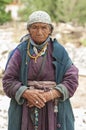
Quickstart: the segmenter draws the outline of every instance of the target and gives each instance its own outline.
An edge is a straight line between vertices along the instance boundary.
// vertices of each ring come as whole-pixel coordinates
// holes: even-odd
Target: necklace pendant
[[[36,55],[36,56],[31,55],[30,52],[30,43],[29,41],[28,46],[27,53],[30,58],[34,59],[35,63],[37,63],[37,58],[45,54],[45,52],[47,48],[48,43],[46,43],[46,44],[38,54],[38,52],[36,48],[35,47],[33,48]]]

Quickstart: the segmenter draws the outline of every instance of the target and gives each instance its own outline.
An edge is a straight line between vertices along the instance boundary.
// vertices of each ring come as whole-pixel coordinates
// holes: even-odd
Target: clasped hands
[[[46,102],[47,102],[48,99],[46,99],[50,97],[46,96],[46,93],[48,93],[43,91],[45,90],[32,89],[28,89],[23,93],[23,97],[26,98],[27,102],[27,106],[31,107],[35,106],[39,108],[40,108],[44,107]]]
[[[40,109],[45,106],[46,102],[47,102],[54,99],[58,97],[60,97],[61,93],[55,89],[54,90],[54,86],[57,84],[54,82],[53,81],[52,85],[50,81],[46,82],[47,81],[44,82],[40,81],[41,82],[32,81],[30,82],[29,80],[29,85],[31,85],[31,88],[30,86],[28,87],[33,89],[29,89],[25,90],[22,96],[24,98],[27,100],[27,106],[30,107],[30,108],[35,106],[36,107]],[[47,91],[41,90],[34,87],[39,87],[39,88],[43,86],[41,85],[45,86],[43,85],[47,86],[51,86],[51,84],[53,89],[51,89]],[[42,84],[40,83],[42,82]]]

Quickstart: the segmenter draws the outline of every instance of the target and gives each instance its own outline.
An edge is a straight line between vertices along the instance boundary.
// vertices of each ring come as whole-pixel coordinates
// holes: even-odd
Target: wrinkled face
[[[37,44],[42,44],[48,37],[51,33],[51,29],[50,25],[43,23],[35,23],[31,25],[28,30],[33,41]]]

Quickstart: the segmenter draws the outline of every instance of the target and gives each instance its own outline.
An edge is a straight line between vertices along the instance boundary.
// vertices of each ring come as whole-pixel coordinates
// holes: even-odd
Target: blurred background
[[[43,10],[48,12],[51,17],[53,26],[54,26],[54,30],[52,36],[52,38],[56,38],[60,44],[62,44],[67,50],[72,60],[79,70],[79,86],[75,94],[71,99],[71,101],[73,108],[75,116],[75,130],[86,130],[86,0],[35,0],[0,0],[0,130],[6,130],[7,128],[7,119],[8,121],[7,113],[10,99],[6,97],[3,91],[2,83],[2,79],[4,71],[8,56],[9,52],[13,49],[18,45],[21,38],[23,36],[28,33],[26,28],[29,15],[31,13],[36,10]]]

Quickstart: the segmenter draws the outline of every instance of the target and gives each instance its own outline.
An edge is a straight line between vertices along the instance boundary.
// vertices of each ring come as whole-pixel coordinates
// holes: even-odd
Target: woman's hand
[[[27,106],[31,107],[35,106],[39,108],[41,108],[45,106],[46,100],[44,96],[43,95],[44,91],[42,90],[32,89],[28,89],[23,93],[22,98],[23,96],[26,100],[27,98]]]
[[[42,96],[46,99],[46,103],[47,102],[51,100],[54,100],[56,98],[61,98],[62,96],[62,95],[59,91],[55,89],[52,89],[48,91],[43,93]]]

